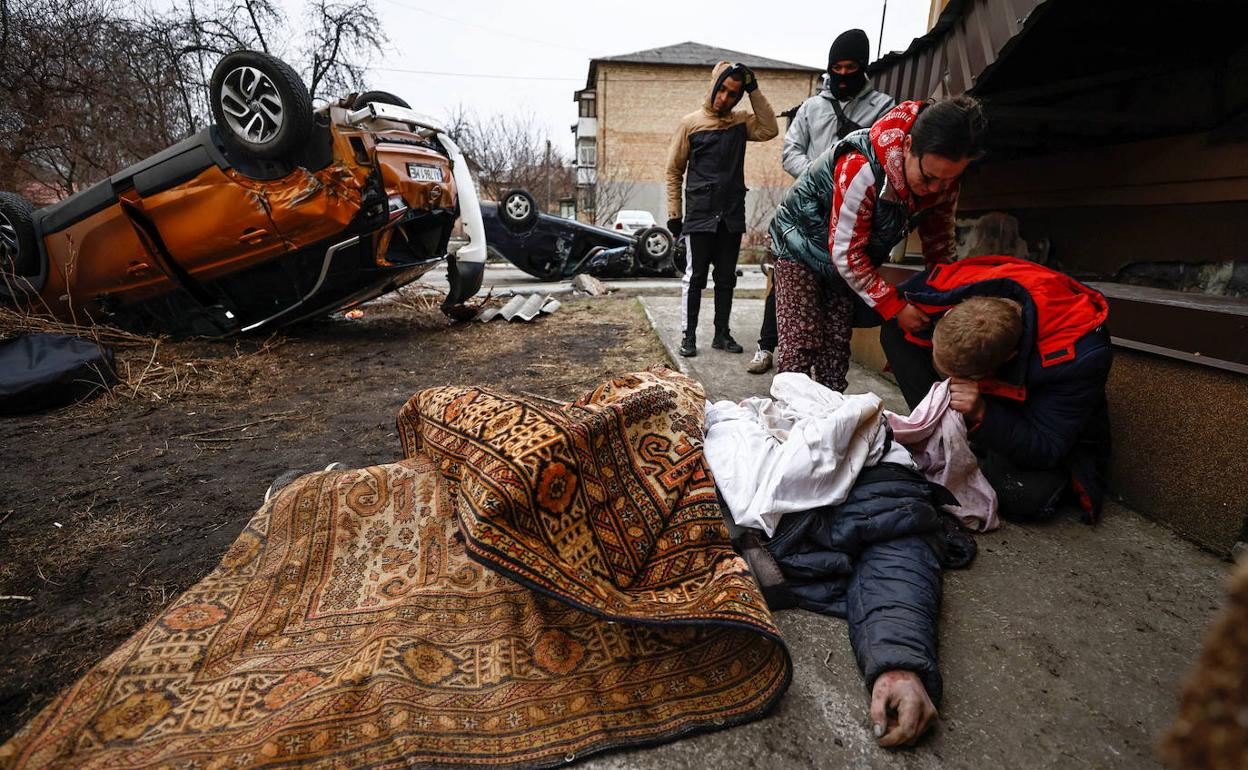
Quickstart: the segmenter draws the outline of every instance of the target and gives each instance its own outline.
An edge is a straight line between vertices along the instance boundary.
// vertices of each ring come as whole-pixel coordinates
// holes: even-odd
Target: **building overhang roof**
[[[1158,23],[1157,11],[1129,0],[950,0],[932,29],[904,50],[884,56],[867,67],[876,88],[900,100],[939,98],[968,92],[983,101],[991,124],[989,140],[994,151],[1016,146],[1027,152],[1038,149],[1115,143],[1225,128],[1246,108],[1234,87],[1248,68],[1248,50],[1238,26],[1229,22],[1241,5],[1238,0],[1199,0],[1165,5],[1165,23]]]

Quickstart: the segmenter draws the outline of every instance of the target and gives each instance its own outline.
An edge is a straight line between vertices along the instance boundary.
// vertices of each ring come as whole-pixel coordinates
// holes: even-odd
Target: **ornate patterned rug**
[[[561,764],[610,748],[652,743],[748,721],[763,715],[788,688],[792,664],[758,589],[729,544],[701,449],[702,391],[696,383],[667,370],[620,377],[562,409],[481,389],[441,388],[420,392],[400,412],[399,423],[406,459],[389,465],[304,475],[261,508],[213,572],[67,690],[0,749],[0,768],[229,767],[539,767]]]

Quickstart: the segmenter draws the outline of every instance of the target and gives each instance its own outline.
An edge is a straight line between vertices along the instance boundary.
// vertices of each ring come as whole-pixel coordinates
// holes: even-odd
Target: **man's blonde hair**
[[[936,324],[932,339],[934,364],[947,375],[961,377],[981,377],[992,373],[1016,351],[1022,332],[1021,307],[1015,301],[993,297],[972,297],[953,307]]]

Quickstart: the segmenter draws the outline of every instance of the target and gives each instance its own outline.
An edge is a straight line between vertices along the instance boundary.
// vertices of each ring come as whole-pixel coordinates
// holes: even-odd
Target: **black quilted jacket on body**
[[[774,536],[762,544],[777,562],[799,606],[809,610],[847,618],[854,653],[870,690],[879,674],[896,669],[913,671],[921,678],[933,702],[939,704],[943,687],[937,660],[937,629],[941,591],[941,560],[945,555],[945,530],[939,511],[940,503],[957,503],[947,490],[924,479],[918,472],[895,464],[885,463],[863,469],[848,498],[841,504],[783,516]]]

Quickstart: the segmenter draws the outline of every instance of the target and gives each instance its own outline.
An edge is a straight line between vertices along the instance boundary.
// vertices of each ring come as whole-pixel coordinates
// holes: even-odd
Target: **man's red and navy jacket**
[[[1110,442],[1105,387],[1113,357],[1107,328],[1108,304],[1101,293],[1063,274],[1025,260],[1004,256],[984,256],[936,266],[899,286],[905,298],[937,320],[949,308],[970,297],[987,296],[1015,300],[1022,308],[1023,331],[1016,357],[1004,365],[993,378],[979,381],[986,408],[983,420],[971,429],[973,441],[1001,454],[1021,466],[1041,469],[1068,468],[1072,477],[1072,488],[1090,519],[1099,515],[1109,458]],[[930,348],[930,328],[924,338],[906,336],[913,342]]]

